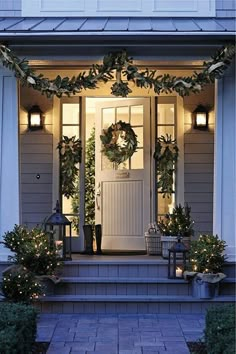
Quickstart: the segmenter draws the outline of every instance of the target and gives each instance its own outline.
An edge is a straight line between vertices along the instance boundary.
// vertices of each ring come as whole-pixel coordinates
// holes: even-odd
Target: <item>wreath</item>
[[[137,136],[129,123],[121,122],[123,121],[119,121],[115,124],[113,124],[103,131],[103,133],[100,137],[103,147],[101,151],[110,161],[119,165],[128,159],[136,152],[137,148]]]
[[[176,164],[178,159],[178,155],[179,150],[175,139],[172,140],[171,135],[166,134],[166,137],[162,136],[157,138],[156,142],[155,151],[153,156],[156,161],[157,179],[158,177],[157,183],[157,187],[162,194],[163,194],[163,198],[167,196],[169,198],[174,191],[173,190],[174,176],[174,172],[176,172]]]

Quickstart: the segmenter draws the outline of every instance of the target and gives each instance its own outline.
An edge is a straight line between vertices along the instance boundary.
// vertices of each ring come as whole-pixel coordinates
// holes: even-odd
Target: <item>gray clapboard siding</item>
[[[207,164],[211,164],[213,160],[213,153],[208,153],[207,149],[205,153],[199,154],[188,153],[186,148],[185,153],[185,163],[190,163]]]
[[[202,193],[204,192],[209,193],[213,193],[213,184],[209,183],[185,183],[185,192],[188,193]]]
[[[214,134],[212,133],[204,132],[200,133],[202,132],[193,133],[191,132],[186,134],[185,135],[185,145],[190,144],[214,144]]]
[[[235,0],[216,0],[216,17],[231,17],[235,16],[236,12],[236,4]]]
[[[26,154],[22,153],[21,155],[21,159],[22,163],[28,163],[26,162],[30,161],[35,164],[38,163],[49,163],[51,162],[51,158],[52,154],[50,154],[30,153]]]
[[[31,173],[36,174],[40,172],[42,174],[49,174],[52,172],[52,168],[51,163],[32,163],[21,163],[22,173],[30,174]]]
[[[28,144],[26,143],[22,145],[22,149],[21,150],[23,154],[31,153],[38,154],[51,154],[52,152],[52,145],[50,144]]]
[[[21,16],[21,0],[0,0],[0,16],[5,16],[3,17],[12,16],[16,17]]]
[[[185,145],[186,152],[187,150],[189,154],[195,154],[210,153],[214,153],[214,144],[208,143],[204,144],[204,143],[201,144],[194,143],[190,144],[185,144]]]
[[[185,173],[185,183],[208,183],[213,184],[213,174],[211,173]]]
[[[194,213],[208,213],[210,209],[211,211],[212,205],[212,203],[211,202],[207,202],[201,203],[203,202],[199,203],[195,202],[191,204],[191,211],[192,215]]]
[[[23,203],[22,206],[24,210],[25,213],[31,213],[33,209],[33,211],[39,213],[44,213],[45,210],[47,210],[51,209],[51,203],[49,202],[35,203],[31,202],[33,203],[28,202],[30,203]]]
[[[195,203],[213,203],[213,194],[211,193],[194,193],[190,192],[192,193],[185,193],[185,202],[189,203],[191,207]]]
[[[50,214],[46,212],[42,213],[37,213],[33,212],[35,213],[24,213],[22,214],[25,223],[29,223],[42,224],[49,215]]]
[[[22,194],[21,196],[21,200],[22,204],[27,205],[25,204],[31,203],[29,204],[33,203],[42,204],[46,203],[48,205],[50,204],[51,206],[52,197],[52,193],[45,193],[35,194],[29,193],[31,194]],[[24,210],[23,206],[22,209]]]
[[[47,184],[37,183],[38,182],[34,183],[22,183],[21,186],[22,193],[30,194],[33,193],[33,194],[36,193],[38,194],[43,193],[51,193],[52,189],[52,185],[51,183]]]
[[[185,174],[191,173],[195,173],[200,174],[209,173],[213,174],[213,163],[211,164],[207,163],[209,164],[193,163],[185,163]]]
[[[38,175],[38,173],[23,173],[25,174],[21,174],[21,180],[22,184],[33,183],[47,184],[51,184],[52,182],[52,174],[48,173],[42,173]],[[39,177],[41,178],[38,178]]]
[[[212,223],[213,221],[213,214],[211,213],[206,213],[208,212],[203,213],[199,212],[198,213],[192,212],[192,217],[195,222],[199,223],[203,222]]]

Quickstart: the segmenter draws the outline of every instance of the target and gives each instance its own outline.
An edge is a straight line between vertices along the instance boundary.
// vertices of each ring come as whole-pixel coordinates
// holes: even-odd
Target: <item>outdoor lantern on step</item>
[[[56,212],[49,216],[45,223],[45,230],[50,232],[51,241],[51,245],[53,248],[54,234],[58,234],[58,239],[60,240],[55,241],[56,248],[58,244],[59,245],[62,246],[62,255],[65,260],[67,259],[71,260],[71,240],[72,234],[71,221],[70,221],[66,218],[64,214],[62,214],[60,208],[58,200],[54,209]],[[69,232],[68,236],[69,236],[68,250],[67,252],[66,233],[68,228],[69,228]],[[67,256],[68,253],[68,258]]]
[[[181,242],[181,238],[182,237],[178,236],[178,239],[172,247],[168,250],[169,254],[168,259],[168,278],[173,279],[182,279],[184,270],[186,270],[186,264],[188,252],[188,248],[186,247],[184,243]]]

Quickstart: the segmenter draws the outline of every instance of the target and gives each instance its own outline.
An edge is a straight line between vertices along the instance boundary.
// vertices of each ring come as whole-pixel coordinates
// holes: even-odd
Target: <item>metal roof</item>
[[[236,26],[236,22],[234,17],[230,18],[161,18],[141,17],[143,18],[127,17],[111,18],[107,17],[91,18],[81,17],[73,18],[53,17],[38,18],[6,17],[0,19],[0,33],[1,37],[6,37],[9,35],[19,36],[46,35],[67,35],[72,34],[76,35],[80,34],[82,35],[87,33],[116,35],[133,34],[142,33],[143,35],[148,34],[154,34],[158,35],[169,34],[175,34],[179,35],[188,34],[206,34],[213,33],[217,35],[224,34],[235,34]]]

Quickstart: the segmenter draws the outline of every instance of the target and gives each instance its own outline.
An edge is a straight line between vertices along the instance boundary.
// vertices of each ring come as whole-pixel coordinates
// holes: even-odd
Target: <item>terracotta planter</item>
[[[168,250],[177,242],[177,236],[161,236],[162,250],[162,257],[164,258],[168,258],[169,254]],[[185,244],[185,246],[189,248],[190,244],[190,237],[184,237],[180,240]],[[182,256],[181,254],[177,254],[177,258],[182,258]]]

